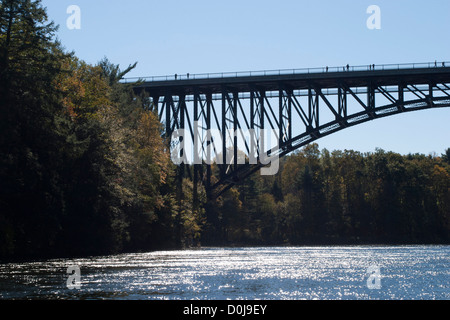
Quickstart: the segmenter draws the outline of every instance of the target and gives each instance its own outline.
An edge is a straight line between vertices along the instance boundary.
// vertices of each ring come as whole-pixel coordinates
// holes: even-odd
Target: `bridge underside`
[[[137,93],[144,91],[151,101],[161,120],[165,124],[166,134],[170,137],[173,133],[186,132],[177,142],[197,141],[192,150],[180,149],[178,155],[189,162],[194,162],[194,182],[203,181],[210,198],[219,196],[231,187],[268,164],[267,157],[272,159],[279,158],[324,136],[368,121],[400,113],[426,109],[450,106],[450,67],[430,67],[417,69],[350,71],[262,76],[248,76],[206,79],[192,79],[144,82],[134,87]],[[219,172],[213,175],[212,161]]]

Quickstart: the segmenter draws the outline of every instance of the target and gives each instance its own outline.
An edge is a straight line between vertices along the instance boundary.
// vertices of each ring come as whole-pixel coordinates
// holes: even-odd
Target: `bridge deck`
[[[229,91],[244,92],[250,92],[255,90],[276,91],[282,88],[289,88],[295,90],[308,89],[312,85],[316,85],[321,88],[335,88],[344,83],[350,87],[366,86],[370,84],[383,86],[398,85],[403,82],[407,84],[427,84],[439,82],[450,83],[450,63],[446,63],[444,68],[440,63],[435,67],[433,62],[433,66],[404,68],[385,68],[381,66],[372,70],[355,70],[351,66],[348,71],[344,66],[341,70],[334,67],[332,71],[309,72],[311,73],[301,72],[297,73],[294,69],[291,74],[285,71],[274,74],[270,72],[264,74],[252,73],[219,74],[203,75],[184,76],[162,77],[155,77],[136,86],[134,90],[138,92],[144,89],[152,96],[162,96],[166,94],[191,95],[196,92],[217,94],[223,92],[225,87]],[[132,80],[126,79],[127,83]]]

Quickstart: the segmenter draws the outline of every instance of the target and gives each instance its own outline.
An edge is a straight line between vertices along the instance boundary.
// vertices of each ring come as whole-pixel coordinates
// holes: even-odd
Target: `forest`
[[[234,187],[217,199],[208,201],[205,191],[199,185],[199,205],[193,202],[193,182],[187,178],[179,179],[177,167],[171,162],[169,143],[150,100],[134,93],[131,85],[120,83],[121,79],[138,65],[134,62],[124,69],[104,58],[95,65],[84,62],[72,52],[67,52],[56,36],[57,26],[48,20],[46,9],[36,0],[0,0],[0,261],[96,255],[204,246],[285,245],[450,243],[450,147],[441,155],[399,154],[378,149],[370,153],[320,149],[318,144],[311,144],[282,159],[279,173],[274,176],[253,175],[242,184]]]

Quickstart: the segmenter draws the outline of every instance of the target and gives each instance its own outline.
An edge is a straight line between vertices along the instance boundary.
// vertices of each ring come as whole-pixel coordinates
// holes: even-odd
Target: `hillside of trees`
[[[214,224],[209,225],[214,231],[209,234],[208,240],[225,240],[229,243],[276,244],[302,245],[307,244],[379,244],[450,243],[450,148],[440,157],[417,154],[405,156],[379,149],[372,153],[362,153],[349,150],[331,152],[325,149],[319,150],[318,144],[312,144],[281,160],[280,172],[275,176],[263,177],[255,174],[241,186],[237,187],[221,198],[218,202],[216,215],[222,219],[215,229]],[[219,239],[214,235],[222,235]]]
[[[36,259],[60,256],[79,256],[155,250],[201,245],[276,245],[386,243],[450,243],[450,148],[441,156],[409,155],[405,156],[380,150],[367,154],[351,151],[334,151],[320,150],[317,144],[312,144],[282,160],[279,174],[272,177],[253,176],[215,201],[207,202],[204,190],[199,188],[199,206],[193,203],[193,182],[186,178],[179,180],[177,167],[172,164],[164,130],[146,96],[136,96],[130,86],[119,82],[136,64],[122,70],[106,58],[94,65],[88,64],[65,50],[55,37],[57,27],[50,21],[39,0],[0,0],[0,261],[15,259]]]
[[[55,38],[56,26],[47,20],[46,12],[39,1],[21,0],[1,0],[0,8],[0,257],[39,257],[61,255],[65,256],[108,253],[139,249],[148,250],[179,245],[175,236],[182,233],[175,224],[183,213],[179,213],[172,181],[175,171],[170,161],[160,123],[145,100],[135,97],[130,88],[118,82],[135,64],[122,71],[105,58],[96,65],[90,65],[80,60],[72,53],[67,53]]]

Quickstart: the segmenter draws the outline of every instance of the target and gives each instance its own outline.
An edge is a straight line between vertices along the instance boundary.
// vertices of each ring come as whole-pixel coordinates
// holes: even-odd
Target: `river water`
[[[450,246],[328,246],[320,247],[211,248],[177,251],[166,251],[74,259],[58,259],[39,262],[0,264],[0,299],[64,299],[189,300],[197,299],[206,300],[248,299],[281,300],[319,299],[324,300],[394,299],[421,300],[450,300]]]

